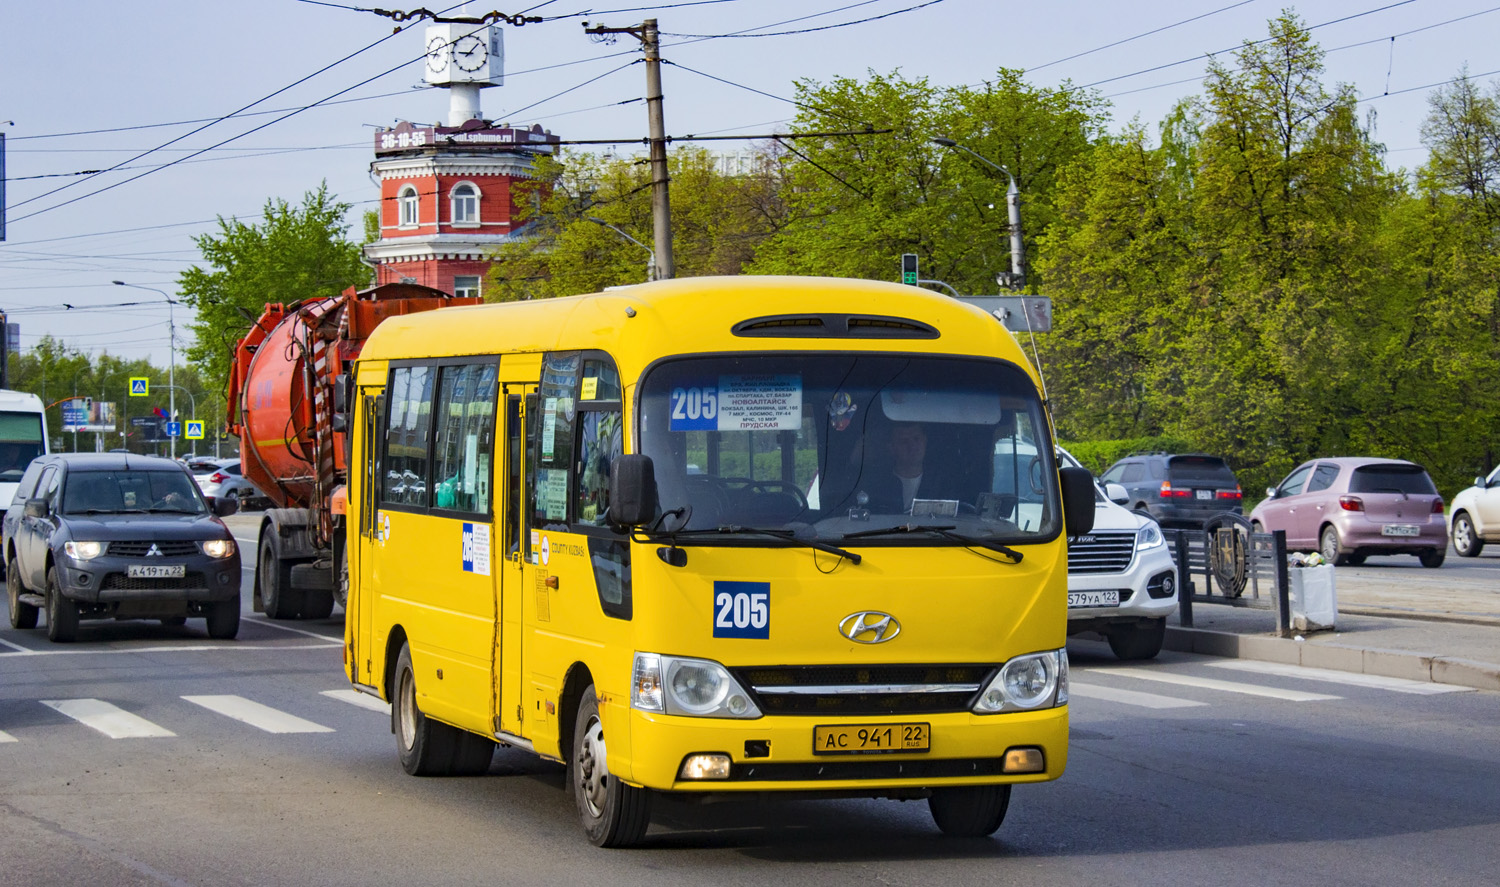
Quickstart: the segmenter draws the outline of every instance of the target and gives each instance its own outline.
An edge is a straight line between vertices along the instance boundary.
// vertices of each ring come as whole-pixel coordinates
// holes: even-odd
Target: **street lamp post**
[[[1008,181],[1007,202],[1011,258],[1011,272],[1007,275],[1000,275],[1002,284],[1012,288],[1023,287],[1025,280],[1023,271],[1024,257],[1019,205],[1019,192],[1015,179],[1006,167],[995,163],[951,139],[942,137],[932,137],[931,142],[940,146],[955,149],[964,153],[993,169],[1004,174]]]
[[[600,225],[614,231],[626,240],[646,250],[649,256],[648,272],[647,277],[648,282],[656,279],[656,273],[657,269],[654,250],[637,240],[621,229],[601,219],[593,217],[585,217],[585,221]]]
[[[176,302],[164,291],[150,287],[128,283],[120,280],[113,280],[112,284],[155,292],[162,296],[169,306],[169,350],[170,354],[169,371],[169,422],[174,421],[176,416],[175,405],[175,326],[172,307]],[[175,436],[169,434],[169,452],[175,460]]]

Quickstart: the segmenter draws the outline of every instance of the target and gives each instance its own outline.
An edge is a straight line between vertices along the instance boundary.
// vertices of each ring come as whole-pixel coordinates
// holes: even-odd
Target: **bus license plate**
[[[927,752],[930,747],[930,728],[928,723],[900,723],[888,724],[814,726],[814,754],[844,754],[910,752]]]
[[[128,565],[126,569],[127,578],[185,578],[185,565],[179,564],[177,565]]]
[[[1414,537],[1419,535],[1421,529],[1416,525],[1394,524],[1387,524],[1382,526],[1382,534],[1388,536],[1393,536]]]
[[[1103,607],[1113,607],[1119,605],[1119,591],[1115,589],[1110,590],[1073,592],[1068,593],[1068,608]]]

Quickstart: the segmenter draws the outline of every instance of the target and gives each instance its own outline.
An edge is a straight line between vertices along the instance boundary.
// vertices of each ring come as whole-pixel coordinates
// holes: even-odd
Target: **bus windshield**
[[[638,451],[653,458],[663,518],[658,528],[686,542],[757,541],[735,535],[737,530],[771,530],[826,542],[858,538],[861,544],[964,544],[954,536],[909,531],[924,527],[995,542],[1036,542],[1053,537],[1060,527],[1055,457],[1041,403],[1029,376],[1012,364],[986,359],[932,356],[799,353],[769,355],[722,355],[671,360],[651,368],[641,383]]]
[[[41,416],[38,412],[22,412],[0,411],[0,482],[18,482],[30,462],[44,452]]]

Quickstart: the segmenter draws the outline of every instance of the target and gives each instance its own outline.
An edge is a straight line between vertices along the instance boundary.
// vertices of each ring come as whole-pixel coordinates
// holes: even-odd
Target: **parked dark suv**
[[[35,628],[40,608],[46,608],[48,638],[59,643],[75,639],[80,619],[153,618],[179,625],[190,616],[206,616],[209,636],[221,639],[234,638],[240,623],[241,563],[235,540],[217,515],[233,513],[236,503],[222,499],[212,511],[184,466],[166,458],[108,453],[43,455],[30,464],[3,519],[3,541],[11,625],[16,628]]]
[[[1233,472],[1221,457],[1202,454],[1141,453],[1129,456],[1116,462],[1100,477],[1103,482],[1123,485],[1129,495],[1128,506],[1149,512],[1164,527],[1198,528],[1211,516],[1225,512],[1243,514],[1242,491]]]

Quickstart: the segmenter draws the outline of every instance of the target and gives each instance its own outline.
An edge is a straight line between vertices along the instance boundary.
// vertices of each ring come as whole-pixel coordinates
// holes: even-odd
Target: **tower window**
[[[479,197],[477,189],[471,184],[464,183],[456,186],[452,189],[451,196],[452,209],[451,216],[453,224],[477,224],[479,220]]]
[[[398,192],[399,222],[400,227],[414,227],[419,224],[418,207],[418,196],[415,187],[407,185]]]

